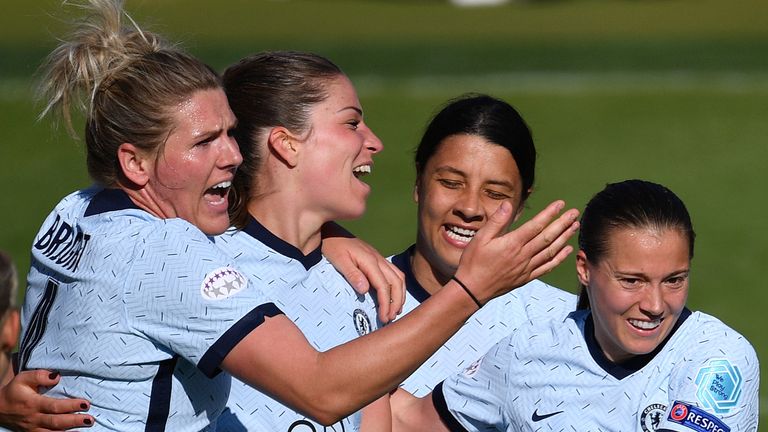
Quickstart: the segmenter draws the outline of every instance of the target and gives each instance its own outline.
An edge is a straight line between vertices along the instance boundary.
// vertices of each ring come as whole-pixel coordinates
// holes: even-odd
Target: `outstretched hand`
[[[27,431],[61,431],[76,428],[90,427],[95,423],[92,415],[77,413],[89,410],[89,402],[82,399],[58,399],[45,396],[38,393],[38,387],[52,387],[59,383],[60,375],[46,370],[35,370],[20,372],[7,384],[0,389],[0,425],[12,430]]]
[[[547,273],[561,263],[574,249],[566,243],[578,229],[578,210],[571,208],[558,217],[565,204],[563,201],[555,201],[527,222],[511,232],[501,235],[512,216],[512,205],[505,201],[489,219],[487,224],[480,229],[463,253],[455,276],[466,285],[482,304]]]

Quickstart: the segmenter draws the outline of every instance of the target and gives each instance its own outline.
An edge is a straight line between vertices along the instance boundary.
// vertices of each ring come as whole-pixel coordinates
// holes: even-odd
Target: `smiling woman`
[[[581,308],[565,317],[524,324],[468,369],[444,381],[431,395],[410,405],[401,430],[469,431],[488,430],[564,430],[721,431],[757,431],[758,417],[759,362],[753,348],[744,337],[714,317],[685,307],[689,286],[689,267],[693,256],[694,232],[686,206],[673,192],[658,184],[639,180],[630,180],[608,185],[587,204],[582,217],[576,268],[582,285]]]
[[[285,261],[263,273],[245,273],[243,260],[260,260],[255,252],[236,257],[211,239],[229,227],[227,211],[230,183],[243,158],[232,135],[236,122],[217,74],[201,62],[132,23],[123,27],[124,12],[120,1],[90,0],[72,36],[49,55],[43,91],[50,101],[46,111],[61,112],[69,124],[70,108],[84,107],[88,170],[95,184],[65,197],[46,218],[33,244],[31,267],[22,315],[23,333],[18,360],[21,371],[47,367],[62,372],[61,381],[44,393],[55,397],[88,396],[91,416],[78,417],[82,426],[95,419],[94,429],[200,431],[214,424],[225,406],[233,375],[323,424],[332,424],[387,392],[461,326],[477,306],[457,284],[449,282],[433,300],[394,325],[323,352],[311,345],[294,323],[263,294],[275,280],[266,277],[303,260]],[[302,252],[319,256],[320,226],[330,218],[353,217],[362,213],[369,187],[356,177],[370,168],[372,156],[382,145],[362,121],[362,111],[351,83],[337,71],[332,71],[322,83],[317,101],[299,106],[298,128],[271,121],[263,134],[247,137],[269,145],[260,149],[265,167],[282,170],[277,182],[257,182],[262,204],[255,211],[268,223],[288,227],[286,239]],[[575,209],[558,216],[564,204],[558,200],[514,233],[497,236],[511,214],[508,206],[502,206],[486,229],[477,232],[474,252],[458,270],[478,298],[485,302],[553,268],[572,250],[565,243],[577,228]],[[363,334],[369,327],[362,313],[353,310],[355,330]],[[276,205],[274,187],[290,203],[302,198],[296,208]],[[487,262],[494,257],[490,272],[472,262]],[[328,190],[316,188],[319,181],[327,182]]]

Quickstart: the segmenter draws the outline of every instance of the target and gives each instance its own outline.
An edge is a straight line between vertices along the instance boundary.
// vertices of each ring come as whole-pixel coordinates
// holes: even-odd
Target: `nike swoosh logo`
[[[564,411],[559,411],[551,413],[540,415],[538,414],[538,410],[537,410],[533,413],[531,418],[533,422],[538,422],[540,421],[556,415],[561,413]]]

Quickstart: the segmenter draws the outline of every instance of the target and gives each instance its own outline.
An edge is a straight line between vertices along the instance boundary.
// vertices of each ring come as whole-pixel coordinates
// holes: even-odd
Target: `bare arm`
[[[392,432],[392,415],[390,405],[389,395],[387,394],[378,399],[364,408],[361,413],[362,415],[360,427],[360,432]]]
[[[60,379],[59,375],[45,370],[23,371],[14,377],[11,381],[0,389],[0,424],[13,430],[30,431],[54,431],[88,427],[94,425],[94,418],[90,415],[77,412],[87,411],[90,405],[85,399],[57,399],[44,396],[38,393],[38,387],[51,387],[57,385]]]
[[[244,338],[224,359],[222,367],[236,376],[322,423],[330,424],[372,402],[399,384],[459,329],[469,316],[477,310],[477,305],[456,282],[452,281],[412,312],[382,329],[322,353],[312,348],[298,329],[284,316],[270,318]],[[566,242],[577,229],[577,211],[571,210],[556,218],[563,206],[563,202],[556,202],[513,232],[498,236],[511,216],[511,206],[506,202],[478,233],[463,254],[457,275],[483,304],[491,299],[542,275],[560,263],[573,249]]]
[[[322,232],[323,239],[322,252],[358,293],[364,294],[372,287],[375,291],[378,302],[378,311],[379,319],[383,322],[388,322],[394,319],[401,311],[405,298],[405,289],[404,276],[398,268],[388,261],[374,248],[334,222],[330,222],[323,225]]]
[[[399,388],[396,393],[390,399],[392,415],[392,432],[449,432],[449,430],[444,424],[438,414],[433,403],[431,393],[423,398],[418,398]]]

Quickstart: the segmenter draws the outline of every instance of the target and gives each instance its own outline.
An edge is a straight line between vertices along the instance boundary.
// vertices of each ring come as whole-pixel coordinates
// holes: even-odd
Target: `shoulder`
[[[756,363],[757,357],[752,345],[742,334],[730,327],[714,316],[701,312],[693,312],[682,325],[680,334],[675,337],[676,346],[691,346],[691,353],[698,357],[708,358],[714,356],[742,357],[748,360],[753,358]]]

